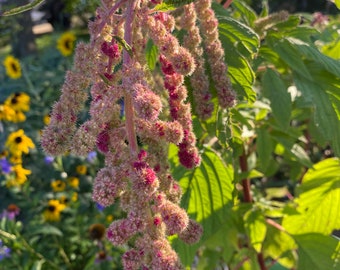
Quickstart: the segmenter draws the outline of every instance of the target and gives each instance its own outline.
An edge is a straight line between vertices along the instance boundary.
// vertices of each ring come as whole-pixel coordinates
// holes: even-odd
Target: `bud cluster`
[[[190,219],[184,209],[179,206],[181,195],[180,186],[171,175],[167,157],[167,148],[170,142],[177,146],[179,161],[185,167],[190,169],[200,165],[200,158],[192,123],[191,106],[187,99],[187,89],[185,85],[185,76],[190,76],[198,115],[207,119],[213,110],[202,50],[203,44],[206,50],[212,74],[222,106],[232,106],[235,96],[226,75],[227,68],[224,63],[224,55],[217,35],[217,22],[210,6],[211,2],[201,0],[184,6],[178,14],[182,17],[177,26],[174,16],[168,12],[155,12],[154,7],[163,1],[129,0],[103,0],[97,11],[95,19],[89,24],[90,44],[80,43],[76,49],[74,70],[67,72],[60,99],[53,107],[50,124],[43,131],[41,143],[47,154],[58,155],[69,151],[78,155],[85,155],[95,149],[105,156],[105,166],[96,175],[93,186],[93,200],[102,206],[106,207],[118,202],[127,215],[124,219],[114,221],[107,230],[107,238],[115,245],[129,244],[131,248],[122,256],[124,269],[182,269],[181,262],[167,240],[168,236],[176,234],[186,243],[192,244],[198,241],[202,233],[202,226]],[[149,69],[143,55],[149,39],[158,47],[160,76],[156,78]],[[78,115],[83,109],[88,98],[90,98],[89,117],[85,122],[79,124]],[[182,44],[174,34],[176,27],[180,27],[188,33]],[[199,27],[195,24],[199,19]]]

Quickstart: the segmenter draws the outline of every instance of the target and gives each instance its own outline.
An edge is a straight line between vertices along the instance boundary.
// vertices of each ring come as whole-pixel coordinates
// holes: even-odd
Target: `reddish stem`
[[[224,3],[223,7],[226,9],[230,6],[233,1],[234,0],[228,0]]]
[[[257,257],[259,265],[261,270],[267,270],[267,267],[266,267],[264,258],[262,253],[261,252],[257,254]]]
[[[130,150],[132,156],[136,154],[138,148],[134,120],[134,110],[131,93],[126,93],[124,97],[125,114],[126,120],[125,124]],[[132,41],[132,27],[134,16],[134,11],[136,7],[138,0],[130,0],[127,4],[126,16],[124,34],[124,38],[127,44],[131,45]],[[131,61],[130,56],[126,50],[123,50],[123,65],[128,65]]]
[[[248,203],[251,203],[252,201],[252,197],[250,189],[250,180],[249,178],[246,178],[242,179],[242,184],[244,197],[244,201]],[[247,156],[244,151],[242,155],[239,158],[240,165],[242,173],[243,172],[247,172],[248,170],[247,160]]]

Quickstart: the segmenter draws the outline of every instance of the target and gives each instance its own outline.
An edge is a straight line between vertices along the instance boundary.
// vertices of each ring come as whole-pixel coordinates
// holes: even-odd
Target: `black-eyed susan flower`
[[[7,105],[3,104],[0,104],[0,121],[7,121],[9,122],[14,120],[16,116],[16,114],[15,110],[11,107]]]
[[[24,184],[27,180],[27,175],[31,175],[31,171],[27,169],[23,168],[21,164],[16,164],[18,165],[12,166],[11,172],[12,170],[12,175],[7,179],[6,184],[6,185],[8,188],[13,187],[18,187]]]
[[[23,112],[29,111],[30,107],[30,96],[26,94],[21,92],[17,92],[17,93],[12,94],[5,100],[4,104],[9,106],[16,111],[25,111]]]
[[[74,43],[76,39],[75,35],[73,33],[69,32],[65,32],[65,33],[61,35],[57,42],[57,48],[63,56],[67,56],[71,55],[74,49]]]
[[[3,62],[3,66],[4,65],[6,70],[6,74],[11,78],[13,79],[17,79],[21,77],[22,73],[21,72],[21,68],[20,63],[18,59],[10,55],[8,56],[7,56]]]
[[[29,151],[29,149],[33,149],[36,147],[35,146],[32,140],[23,133],[25,132],[21,129],[19,130],[11,133],[8,137],[5,144],[9,151],[12,155],[21,155],[22,153],[26,153],[26,155]]]
[[[43,211],[43,216],[46,222],[47,221],[59,221],[60,219],[60,214],[66,207],[66,205],[61,203],[59,200],[49,200],[48,204],[44,212]]]
[[[89,228],[89,235],[91,239],[96,240],[102,240],[105,234],[106,229],[104,225],[99,223],[95,223],[97,224],[92,224]]]
[[[80,175],[85,175],[87,172],[87,167],[84,165],[78,165],[76,168],[76,172]]]
[[[64,181],[60,180],[55,180],[51,182],[51,186],[54,192],[60,192],[64,191],[66,187],[66,183]]]
[[[70,177],[67,179],[68,185],[72,187],[73,188],[78,188],[79,186],[79,178],[75,177],[71,176],[73,177]]]

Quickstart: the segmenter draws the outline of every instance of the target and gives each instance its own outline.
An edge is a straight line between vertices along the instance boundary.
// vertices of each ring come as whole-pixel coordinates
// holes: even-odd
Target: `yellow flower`
[[[68,179],[68,183],[71,187],[76,188],[78,188],[79,184],[79,178],[75,177],[69,177]]]
[[[16,114],[15,110],[11,107],[7,105],[3,104],[1,104],[0,107],[0,121],[13,121],[15,119],[16,115]]]
[[[16,111],[25,111],[23,112],[29,111],[30,107],[30,99],[29,95],[26,94],[21,92],[17,92],[17,93],[12,94],[5,100],[4,104],[9,106]]]
[[[43,122],[46,126],[47,125],[50,123],[50,116],[49,115],[45,115],[43,118]]]
[[[74,34],[70,32],[66,32],[58,39],[57,44],[57,48],[63,56],[68,56],[72,54],[74,47],[74,43],[76,39],[75,35]]]
[[[15,132],[14,132],[9,135],[5,144],[5,145],[8,149],[12,155],[21,155],[22,153],[26,153],[26,155],[29,151],[29,149],[31,149],[35,148],[35,146],[30,138],[25,135],[23,130],[21,129]]]
[[[16,186],[20,186],[24,184],[27,180],[27,175],[31,175],[31,171],[27,169],[23,168],[21,164],[18,164],[14,166],[13,165],[12,170],[14,174],[14,177],[9,179],[6,183],[6,186],[9,187]]]
[[[51,186],[54,192],[60,192],[65,190],[66,184],[66,183],[61,180],[56,180],[51,182]]]
[[[43,216],[46,221],[59,221],[60,219],[60,214],[66,207],[66,205],[61,203],[57,200],[49,200],[48,205],[46,209],[43,213]]]
[[[78,200],[78,193],[77,192],[73,192],[71,198],[72,201],[75,202]]]
[[[16,123],[23,122],[26,120],[26,117],[24,113],[20,111],[16,111],[15,117],[13,118],[12,122]]]
[[[21,77],[21,67],[18,59],[12,56],[7,56],[3,62],[3,66],[4,65],[6,70],[6,74],[11,78],[13,79],[17,79]]]
[[[76,172],[81,175],[85,175],[87,171],[87,167],[84,165],[78,165],[76,168]]]
[[[106,218],[106,220],[109,224],[110,223],[112,222],[114,217],[112,216],[114,215],[109,214],[111,215],[107,215]]]
[[[22,164],[22,156],[21,154],[17,155],[14,155],[12,154],[9,159],[9,161],[13,164]]]

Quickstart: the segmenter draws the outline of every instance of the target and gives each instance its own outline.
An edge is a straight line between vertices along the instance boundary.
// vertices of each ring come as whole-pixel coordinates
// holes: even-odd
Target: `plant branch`
[[[223,7],[226,9],[230,6],[233,1],[234,0],[228,0],[224,3]]]
[[[125,123],[126,129],[130,150],[132,156],[136,154],[138,147],[137,143],[136,136],[134,121],[134,111],[131,93],[125,93],[124,100],[126,121]],[[138,1],[136,0],[130,0],[127,5],[126,16],[124,36],[124,39],[127,44],[131,46],[132,40],[132,27],[134,16],[134,11]],[[131,58],[127,50],[123,50],[123,65],[127,66],[131,63]]]
[[[243,180],[242,178],[242,183],[244,199],[245,202],[250,203],[253,201],[252,196],[250,190],[250,179],[248,178],[244,178]],[[248,170],[247,160],[247,156],[244,150],[242,155],[239,158],[240,167],[242,172],[247,172]]]

